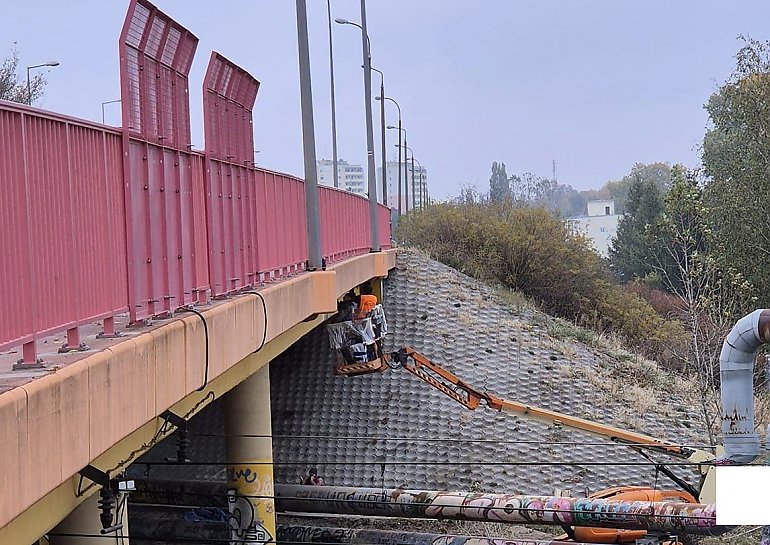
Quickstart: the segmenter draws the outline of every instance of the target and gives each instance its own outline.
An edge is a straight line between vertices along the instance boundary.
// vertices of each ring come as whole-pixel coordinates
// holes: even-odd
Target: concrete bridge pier
[[[116,504],[119,510],[120,521],[113,521],[113,524],[123,523],[123,529],[100,537],[100,531],[103,527],[100,518],[99,493],[95,493],[82,503],[51,531],[49,545],[80,545],[86,543],[90,545],[129,545],[129,537],[121,537],[129,534],[128,525],[128,502],[123,502],[125,495],[118,496]]]
[[[272,454],[270,392],[269,371],[267,364],[224,396],[224,406],[226,445],[228,492],[228,505],[231,516],[231,538],[245,544],[256,544],[274,541],[276,533]]]

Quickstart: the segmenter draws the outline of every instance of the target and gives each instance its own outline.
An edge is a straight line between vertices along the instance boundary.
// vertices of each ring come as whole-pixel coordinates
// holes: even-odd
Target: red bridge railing
[[[5,102],[0,103],[0,266],[0,351],[17,344],[24,344],[24,360],[35,363],[34,339],[49,333],[68,330],[68,347],[79,347],[78,325],[103,318],[108,334],[114,324],[112,316],[128,308],[124,200],[120,133],[102,126]]]
[[[0,346],[0,351],[22,344],[21,362],[28,366],[37,362],[36,338],[67,330],[66,351],[80,347],[79,325],[104,320],[104,335],[114,334],[114,315],[128,311],[131,322],[168,314],[181,307],[304,271],[308,257],[304,182],[295,177],[254,167],[252,110],[260,84],[249,73],[217,53],[212,54],[203,84],[205,153],[191,151],[190,136],[188,74],[198,43],[197,37],[145,0],[131,0],[120,39],[122,129],[116,129],[7,102],[0,101]],[[368,201],[362,197],[329,188],[320,188],[322,251],[328,263],[370,251]],[[378,207],[382,247],[390,247],[390,209]]]

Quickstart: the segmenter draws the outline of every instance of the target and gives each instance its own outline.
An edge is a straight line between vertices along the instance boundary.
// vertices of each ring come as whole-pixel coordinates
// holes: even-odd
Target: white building
[[[591,240],[596,251],[603,257],[608,257],[608,250],[617,233],[617,228],[621,215],[615,214],[614,201],[608,200],[588,201],[586,216],[573,217],[566,220],[573,232],[582,234]]]
[[[339,189],[346,190],[361,195],[367,195],[365,182],[363,174],[363,166],[350,164],[346,161],[339,159],[337,163],[338,167]],[[333,187],[334,185],[333,160],[324,160],[317,161],[317,166],[318,184]]]
[[[396,161],[388,161],[386,164],[386,175],[388,191],[388,207],[397,208],[398,198],[399,164],[401,171],[401,176],[402,194],[401,201],[402,211],[405,211],[407,201],[407,197],[404,193],[404,163],[399,163]],[[408,198],[409,209],[413,209],[413,194],[417,195],[417,203],[419,206],[420,200],[421,188],[426,188],[428,179],[427,170],[425,166],[420,167],[416,162],[414,165],[414,183],[412,179],[412,166],[411,161],[406,164],[406,170],[407,186],[409,191]],[[377,168],[378,195],[378,199],[382,201],[382,167]]]

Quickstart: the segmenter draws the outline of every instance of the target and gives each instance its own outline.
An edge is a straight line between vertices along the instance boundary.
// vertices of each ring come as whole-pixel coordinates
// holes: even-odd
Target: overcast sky
[[[427,168],[435,196],[454,195],[462,184],[473,183],[486,190],[492,161],[505,161],[509,173],[529,172],[550,176],[553,158],[557,160],[559,181],[584,190],[626,175],[635,162],[669,161],[695,165],[707,118],[702,105],[731,71],[740,33],[767,40],[770,3],[766,1],[664,0],[369,0],[367,8],[374,66],[386,73],[386,93],[400,102],[414,154]],[[257,159],[261,165],[299,175],[303,173],[294,1],[290,0],[156,0],[159,7],[199,36],[200,42],[190,78],[193,143],[202,149],[201,81],[212,48],[249,70],[262,84],[254,110]],[[51,70],[43,108],[100,121],[102,101],[119,98],[117,40],[128,2],[123,0],[33,0],[25,2],[2,1],[0,57],[17,41],[23,66],[55,59],[62,65]],[[352,26],[334,26],[339,158],[365,165],[360,31]],[[325,0],[308,0],[318,159],[331,157],[327,22]],[[332,0],[333,17],[360,20],[358,0]],[[119,105],[110,105],[107,123],[119,124]],[[396,131],[389,131],[389,158],[395,157]],[[388,107],[388,122],[396,124],[396,111]],[[375,109],[375,133],[379,135],[379,118]]]

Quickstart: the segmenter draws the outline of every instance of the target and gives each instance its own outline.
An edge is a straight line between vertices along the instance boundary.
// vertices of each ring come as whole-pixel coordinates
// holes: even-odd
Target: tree
[[[694,172],[675,166],[672,172],[672,185],[664,200],[664,211],[660,218],[657,241],[660,249],[656,268],[664,288],[674,295],[681,305],[680,315],[689,333],[689,342],[684,353],[680,355],[685,369],[694,372],[701,396],[701,411],[713,445],[714,441],[713,429],[718,420],[718,382],[719,356],[723,340],[732,325],[751,305],[751,286],[740,274],[723,260],[724,249],[714,237],[708,221],[710,214]]]
[[[634,165],[630,173],[620,180],[607,182],[603,189],[606,193],[606,197],[615,201],[615,210],[620,214],[624,213],[631,186],[635,180],[640,180],[654,184],[658,189],[661,194],[665,194],[671,184],[671,174],[672,170],[670,165],[663,162],[649,163],[651,164],[638,163]]]
[[[659,259],[655,238],[654,230],[660,219],[663,209],[663,201],[660,191],[654,181],[638,176],[634,180],[630,187],[626,207],[626,212],[619,222],[616,237],[609,250],[610,264],[615,273],[624,281],[629,281],[636,278],[645,279],[654,269],[654,265]]]
[[[509,179],[506,173],[506,168],[504,163],[492,162],[492,173],[490,179],[490,200],[497,202],[505,202],[511,200],[511,189]]]
[[[770,216],[767,212],[770,207],[770,43],[743,38],[744,45],[736,55],[736,69],[727,82],[709,100],[705,107],[709,115],[711,126],[704,137],[702,157],[705,172],[710,178],[704,197],[709,205],[710,222],[725,253],[723,258],[733,264],[754,287],[754,292],[762,306],[770,305],[770,287],[766,281],[766,264],[770,254]]]
[[[0,65],[0,99],[27,104],[31,104],[35,99],[40,98],[43,94],[46,83],[45,78],[43,74],[38,74],[30,79],[30,85],[28,89],[26,80],[20,81],[17,73],[19,64],[18,50],[14,44],[8,57]]]

